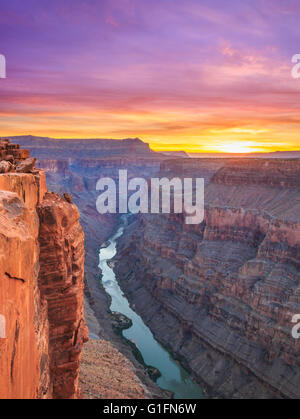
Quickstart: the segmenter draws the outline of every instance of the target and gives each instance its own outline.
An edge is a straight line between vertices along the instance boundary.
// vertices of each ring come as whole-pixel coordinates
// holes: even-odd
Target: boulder
[[[29,173],[33,170],[35,166],[36,158],[27,158],[27,159],[17,165],[19,166],[16,167],[16,171],[20,173]]]
[[[11,163],[14,163],[14,156],[12,155],[6,155],[5,158],[5,160]]]
[[[1,161],[0,164],[0,174],[7,173],[11,171],[13,167],[13,166],[10,162],[6,161]]]

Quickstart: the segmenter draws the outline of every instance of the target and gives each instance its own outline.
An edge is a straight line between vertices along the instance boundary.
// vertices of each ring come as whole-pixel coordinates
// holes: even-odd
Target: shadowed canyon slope
[[[119,279],[128,296],[158,338],[183,360],[196,378],[206,386],[209,395],[220,397],[300,397],[300,365],[299,358],[300,342],[291,336],[292,316],[300,311],[300,160],[223,160],[165,161],[160,172],[171,177],[203,174],[206,179],[206,208],[204,222],[197,226],[185,225],[181,215],[140,215],[120,240],[116,268]]]

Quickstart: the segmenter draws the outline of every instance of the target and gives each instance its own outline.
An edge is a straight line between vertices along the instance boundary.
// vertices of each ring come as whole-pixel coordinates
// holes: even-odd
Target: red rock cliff
[[[82,345],[87,339],[87,332],[85,324],[83,308],[84,264],[84,234],[79,222],[79,213],[76,207],[57,195],[47,193],[43,201],[38,207],[38,211],[40,222],[39,238],[40,248],[40,261],[39,284],[42,297],[48,302],[48,316],[50,327],[50,364],[51,380],[53,384],[53,397],[58,398],[72,398],[78,396],[78,374]]]
[[[11,144],[6,140],[0,140],[0,240],[0,398],[75,398],[79,396],[78,380],[80,356],[83,342],[88,338],[83,311],[83,267],[84,255],[83,234],[79,221],[79,214],[76,207],[57,195],[47,193],[44,172],[34,168],[34,159],[29,159],[29,152]]]

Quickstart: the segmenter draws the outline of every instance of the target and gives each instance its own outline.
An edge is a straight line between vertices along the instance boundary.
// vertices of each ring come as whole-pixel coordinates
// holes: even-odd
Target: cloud
[[[0,111],[2,132],[29,130],[33,133],[78,136],[85,132],[93,136],[141,136],[151,141],[160,138],[167,142],[184,141],[201,146],[202,141],[218,144],[223,139],[251,139],[262,144],[281,143],[286,143],[288,148],[299,145],[299,104],[300,83],[290,78],[291,56],[297,52],[300,30],[296,23],[300,15],[299,4],[295,2],[235,0],[222,1],[170,0],[105,0],[97,2],[87,0],[71,1],[46,0],[42,3],[35,0],[9,2],[3,0],[0,20],[0,53],[6,53],[8,78],[0,84]]]

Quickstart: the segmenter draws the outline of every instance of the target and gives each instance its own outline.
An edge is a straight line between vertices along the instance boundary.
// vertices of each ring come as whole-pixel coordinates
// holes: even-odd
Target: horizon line
[[[143,143],[148,145],[150,150],[154,152],[163,153],[186,153],[187,155],[192,154],[202,154],[239,155],[259,155],[264,154],[287,153],[300,153],[300,149],[291,149],[285,148],[281,149],[253,151],[233,151],[211,150],[204,150],[200,148],[204,146],[199,144],[199,150],[195,150],[195,146],[193,143],[193,151],[188,149],[192,145],[188,143],[184,144],[167,144],[148,141],[137,136],[133,136],[117,138],[109,137],[90,137],[86,138],[82,137],[71,137],[49,136],[45,136],[29,134],[20,134],[16,135],[1,135],[0,139],[6,139],[28,137],[43,139],[57,140],[70,141],[88,141],[99,140],[114,141],[137,140],[141,141]],[[232,145],[234,146],[235,142],[233,140]]]

